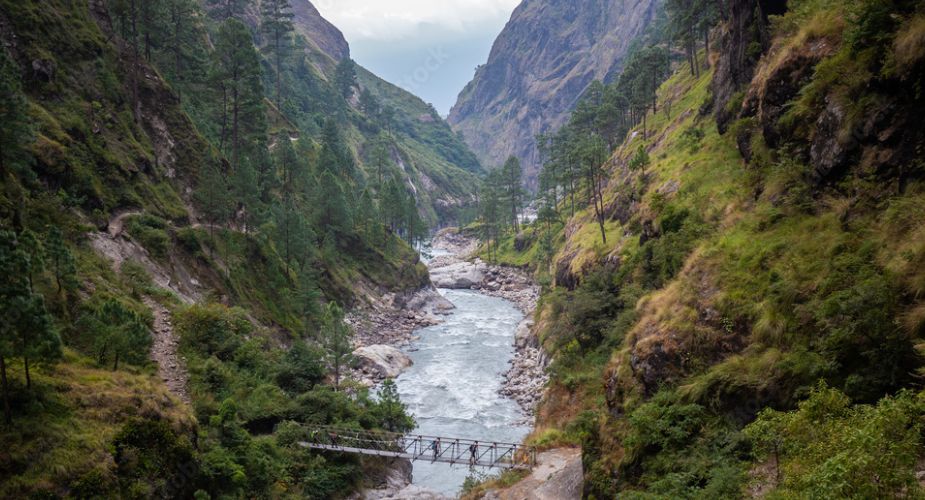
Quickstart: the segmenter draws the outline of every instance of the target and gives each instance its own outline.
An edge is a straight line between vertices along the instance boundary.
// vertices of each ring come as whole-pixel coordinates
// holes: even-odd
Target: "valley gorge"
[[[0,0],[0,498],[27,498],[597,499],[618,498],[917,498],[925,494],[925,127],[925,6],[915,0],[529,0],[483,4],[512,15],[446,118],[412,92],[374,74],[352,59],[349,38],[377,34],[385,51],[409,25],[448,33],[488,21],[470,5],[291,0]]]

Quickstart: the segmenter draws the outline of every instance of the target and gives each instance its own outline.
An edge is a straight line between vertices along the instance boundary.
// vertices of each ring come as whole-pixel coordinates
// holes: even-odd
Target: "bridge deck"
[[[530,463],[514,463],[507,461],[493,461],[489,459],[484,459],[472,461],[466,456],[452,456],[440,455],[435,459],[432,453],[417,453],[360,448],[301,442],[301,446],[312,449],[376,456],[407,459],[413,461],[421,461],[433,463],[444,463],[454,465],[465,465],[479,467],[510,469],[530,469]]]

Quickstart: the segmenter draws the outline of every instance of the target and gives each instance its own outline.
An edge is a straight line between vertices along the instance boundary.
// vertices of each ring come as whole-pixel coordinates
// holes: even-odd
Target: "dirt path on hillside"
[[[115,238],[121,235],[123,231],[126,219],[135,216],[142,215],[142,212],[137,210],[130,210],[128,211],[120,212],[113,218],[109,222],[107,231],[111,238]]]
[[[483,498],[487,500],[521,500],[525,499],[540,500],[578,500],[582,498],[583,480],[583,471],[581,457],[581,450],[576,448],[562,448],[543,452],[537,458],[537,465],[525,479],[508,488],[495,491],[489,491]]]
[[[183,362],[178,355],[178,341],[172,325],[170,312],[164,307],[149,297],[145,297],[143,301],[146,306],[150,308],[154,316],[153,341],[151,349],[151,358],[158,364],[158,374],[170,391],[187,404],[192,403],[187,389],[188,379],[188,373]]]

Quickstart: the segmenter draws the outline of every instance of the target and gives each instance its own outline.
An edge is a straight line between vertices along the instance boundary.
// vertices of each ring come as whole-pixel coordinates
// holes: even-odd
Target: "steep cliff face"
[[[349,45],[340,30],[321,16],[317,9],[307,0],[293,0],[291,4],[294,17],[294,25],[298,33],[303,36],[322,53],[337,61],[349,56]]]
[[[631,42],[652,19],[658,2],[654,0],[528,0],[521,3],[493,46],[488,62],[477,70],[474,78],[462,92],[449,117],[450,124],[460,133],[486,166],[499,165],[511,154],[522,159],[528,179],[535,180],[540,164],[534,136],[561,127],[580,96],[592,81],[605,79],[619,71]]]

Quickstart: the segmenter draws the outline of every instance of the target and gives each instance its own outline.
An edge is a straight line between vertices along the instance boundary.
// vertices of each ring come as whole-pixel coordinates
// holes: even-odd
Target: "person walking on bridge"
[[[479,446],[477,441],[469,446],[470,458],[469,462],[470,466],[474,466],[477,461],[477,454]]]
[[[332,447],[337,448],[338,446],[337,440],[338,436],[337,433],[333,432],[332,431],[329,435],[331,441]]]
[[[440,438],[437,438],[436,440],[432,442],[431,448],[433,451],[433,459],[435,462],[438,458],[440,453]]]

